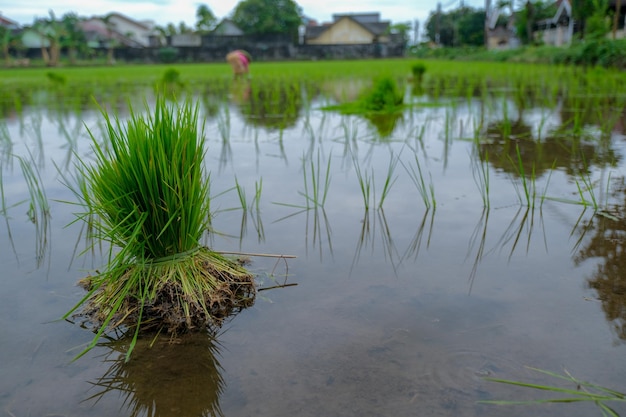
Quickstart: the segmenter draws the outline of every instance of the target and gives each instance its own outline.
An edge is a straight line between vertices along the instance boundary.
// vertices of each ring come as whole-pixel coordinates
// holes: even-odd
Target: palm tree
[[[207,5],[202,4],[198,8],[196,14],[197,21],[196,26],[197,31],[204,33],[209,33],[216,27],[217,19],[211,10]]]
[[[15,35],[12,29],[8,27],[0,25],[0,50],[1,48],[3,58],[7,67],[11,65],[11,56],[9,51],[10,47],[20,41],[19,37]]]
[[[71,64],[75,64],[78,51],[87,47],[87,42],[85,34],[79,24],[81,19],[74,13],[71,12],[64,15],[61,20],[63,28],[63,32],[62,45],[68,48],[69,59]]]
[[[111,65],[115,64],[114,50],[118,45],[118,39],[114,36],[115,32],[115,23],[111,19],[113,15],[110,14],[103,17],[102,19],[105,24],[107,31],[107,39],[106,43],[107,49],[107,64]]]

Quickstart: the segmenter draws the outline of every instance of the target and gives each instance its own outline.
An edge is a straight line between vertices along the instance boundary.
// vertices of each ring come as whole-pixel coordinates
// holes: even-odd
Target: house
[[[105,17],[92,17],[81,22],[81,26],[86,35],[88,40],[93,47],[101,46],[106,43],[109,39],[113,39],[121,45],[131,47],[146,47],[150,46],[150,39],[155,31],[155,25],[153,21],[136,21],[116,12],[112,12]]]
[[[539,20],[536,24],[536,29],[533,35],[536,40],[542,41],[545,45],[561,46],[570,44],[572,40],[574,31],[574,20],[572,16],[572,7],[569,0],[557,0],[557,10],[554,16],[548,19]]]
[[[304,43],[311,45],[340,45],[359,44],[388,43],[390,39],[389,33],[390,21],[380,21],[380,13],[364,13],[358,14],[354,14],[333,14],[333,22],[320,25],[307,25],[305,31]]]
[[[49,40],[36,30],[30,27],[28,27],[21,31],[21,43],[23,47],[27,49],[44,48],[49,48],[50,44]]]
[[[222,36],[241,36],[245,33],[231,20],[226,18],[221,20],[212,32],[212,34]]]
[[[12,30],[19,29],[20,25],[16,22],[0,14],[0,26],[7,28]]]
[[[486,14],[486,23],[487,49],[491,50],[496,49],[510,49],[519,47],[521,43],[515,32],[515,13],[513,12],[508,16],[503,16],[501,8],[497,7],[489,10]]]

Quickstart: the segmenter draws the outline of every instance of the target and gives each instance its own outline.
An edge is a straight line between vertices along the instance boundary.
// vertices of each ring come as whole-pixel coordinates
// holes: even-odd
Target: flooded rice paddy
[[[503,406],[479,403],[485,400],[528,400],[560,396],[487,381],[487,377],[577,388],[527,368],[533,367],[565,374],[624,392],[626,341],[626,188],[624,184],[626,169],[623,107],[613,104],[614,113],[575,107],[588,98],[556,97],[547,107],[536,100],[524,105],[515,94],[492,91],[487,94],[444,94],[435,83],[423,90],[404,85],[409,106],[396,116],[346,116],[320,108],[353,98],[369,81],[328,81],[318,84],[275,84],[263,90],[255,79],[223,89],[202,88],[195,92],[205,124],[214,217],[210,246],[220,251],[294,255],[290,260],[252,256],[251,270],[258,275],[259,292],[255,304],[232,318],[215,339],[199,334],[175,341],[141,339],[129,363],[123,360],[129,342],[111,335],[78,361],[71,361],[92,339],[93,332],[59,318],[85,295],[76,281],[104,265],[107,248],[91,246],[80,223],[75,223],[76,199],[63,183],[70,178],[79,159],[89,161],[91,150],[88,129],[101,138],[102,114],[91,104],[81,104],[68,109],[49,90],[17,111],[5,111],[0,122],[1,211],[0,222],[0,332],[0,415],[12,417],[37,416],[574,416],[602,415],[597,407],[588,403]],[[125,105],[102,94],[99,102],[126,118]],[[132,93],[137,103],[154,98],[152,89]],[[615,410],[626,416],[626,407],[616,403]]]

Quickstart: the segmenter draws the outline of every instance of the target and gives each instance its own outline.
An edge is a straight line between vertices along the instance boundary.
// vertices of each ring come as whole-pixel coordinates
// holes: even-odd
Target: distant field
[[[232,77],[231,68],[225,63],[136,65],[128,65],[122,64],[115,66],[87,67],[26,68],[0,69],[0,83],[47,83],[46,73],[52,72],[64,76],[68,83],[77,82],[136,82],[149,84],[160,79],[167,69],[174,68],[178,70],[182,80],[191,81],[199,81],[209,78]],[[366,76],[380,73],[409,74],[412,59],[389,60],[318,61],[291,62],[252,62],[250,69],[251,76],[303,77],[309,76],[317,78],[324,78],[330,76]]]
[[[462,95],[474,95],[480,90],[490,89],[503,90],[524,90],[531,86],[544,94],[548,91],[571,90],[575,84],[584,94],[604,91],[612,94],[623,89],[626,84],[626,76],[624,72],[600,68],[583,69],[579,67],[520,63],[482,62],[475,61],[469,62],[407,58],[401,59],[384,59],[325,61],[252,62],[250,69],[250,79],[284,83],[309,81],[318,82],[326,79],[373,78],[384,75],[407,80],[411,77],[411,66],[419,62],[426,66],[423,86],[429,86],[430,91],[455,90]],[[119,64],[115,66],[0,69],[0,89],[7,93],[12,91],[59,85],[63,85],[66,89],[79,88],[84,91],[91,90],[97,86],[108,91],[119,91],[123,87],[152,86],[163,77],[167,70],[176,68],[181,82],[191,87],[208,82],[229,83],[232,78],[231,70],[227,62],[211,63],[142,65]]]

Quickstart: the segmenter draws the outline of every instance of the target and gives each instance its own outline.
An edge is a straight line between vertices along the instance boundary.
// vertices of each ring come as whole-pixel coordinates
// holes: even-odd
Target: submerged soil
[[[210,291],[206,291],[197,299],[186,294],[179,281],[164,280],[157,290],[156,297],[142,304],[140,297],[133,294],[129,294],[107,327],[110,330],[135,328],[140,321],[141,332],[165,331],[173,336],[192,331],[218,330],[227,318],[254,304],[256,293],[253,273],[230,273],[214,266],[209,262],[204,262],[203,267],[207,274],[216,278],[216,286]],[[83,325],[99,329],[106,321],[109,312],[94,300],[96,293],[108,290],[104,287],[97,290],[83,308],[75,317],[83,321]],[[93,277],[87,277],[79,281],[80,286],[89,291],[93,285]],[[232,261],[238,270],[242,271],[243,260]]]

